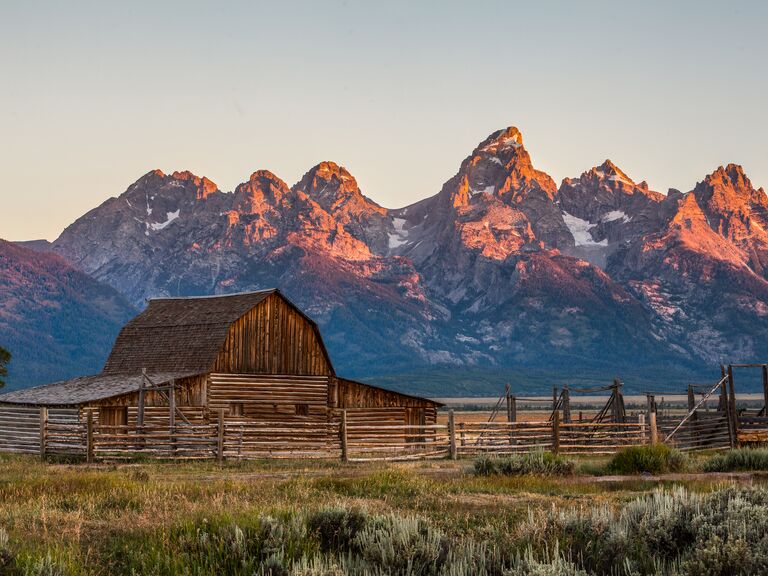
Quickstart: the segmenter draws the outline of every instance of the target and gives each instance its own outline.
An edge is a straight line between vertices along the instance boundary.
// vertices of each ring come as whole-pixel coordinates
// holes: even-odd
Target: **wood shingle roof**
[[[80,377],[69,380],[6,393],[0,396],[0,403],[34,405],[67,406],[77,405],[82,403],[96,401],[138,391],[141,385],[142,375],[138,374],[103,374]],[[178,379],[195,375],[194,373],[169,373],[151,373],[147,375],[153,384],[159,385],[164,384],[174,379]]]
[[[223,296],[152,299],[145,310],[122,328],[103,370],[104,374],[125,373],[139,373],[143,368],[155,372],[185,372],[200,373],[210,370],[225,341],[230,325],[277,290],[260,291]]]

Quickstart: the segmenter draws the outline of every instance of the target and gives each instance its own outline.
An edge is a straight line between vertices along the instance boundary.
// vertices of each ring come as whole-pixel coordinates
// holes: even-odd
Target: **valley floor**
[[[591,475],[604,461],[577,461],[577,475],[564,477],[506,476],[475,476],[471,461],[371,465],[318,462],[252,462],[217,465],[210,463],[147,463],[92,466],[44,463],[33,458],[0,456],[0,574],[415,574],[602,574],[614,567],[635,574],[696,573],[699,555],[713,555],[733,574],[731,562],[755,539],[739,531],[762,530],[768,525],[768,476],[750,473],[620,477]],[[699,527],[704,520],[684,516],[717,504],[723,498],[750,516],[752,525],[733,529],[739,534],[715,534],[719,549],[710,550],[699,534],[676,534],[675,516]],[[604,538],[615,529],[614,538],[655,539],[657,570],[623,550],[628,545]],[[600,560],[583,557],[577,562],[573,552],[581,551],[579,538],[595,538],[591,548],[605,547]],[[626,514],[645,519],[646,532],[629,535]]]

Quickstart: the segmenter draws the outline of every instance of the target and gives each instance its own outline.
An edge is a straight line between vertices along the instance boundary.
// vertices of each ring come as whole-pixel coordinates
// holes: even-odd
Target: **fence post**
[[[460,445],[463,447],[467,446],[466,445],[466,441],[465,424],[466,423],[462,422],[460,424],[459,422],[460,436]]]
[[[764,364],[762,367],[763,393],[764,393],[764,415],[768,417],[768,365]]]
[[[93,463],[94,459],[94,437],[93,430],[94,432],[93,410],[87,410],[87,424],[86,445],[86,449],[87,463]]]
[[[554,454],[558,454],[560,449],[560,419],[559,412],[555,411],[553,415],[552,428],[553,426],[553,442],[552,451]]]
[[[649,415],[650,441],[651,445],[655,445],[658,444],[657,414],[654,410],[648,414]]]
[[[516,398],[517,397],[513,396],[511,397],[510,412],[511,418],[511,422],[516,422],[517,420],[517,409]]]
[[[448,413],[448,421],[449,443],[449,455],[450,459],[455,460],[457,459],[457,447],[456,443],[455,422],[454,410],[450,409]]]
[[[218,409],[217,436],[217,459],[220,466],[223,462],[224,458],[224,435],[225,431],[224,408]]]
[[[46,454],[46,448],[48,428],[48,407],[40,407],[39,412],[39,421],[40,441],[39,450],[41,459],[44,459]]]
[[[139,390],[138,399],[137,422],[137,426],[142,429],[144,424],[145,402],[145,388],[146,384],[147,372],[146,368],[142,368],[142,377]]]
[[[645,444],[647,439],[645,421],[645,414],[641,412],[641,413],[638,414],[638,422],[641,428],[642,441],[644,445]]]
[[[341,452],[341,458],[344,463],[349,461],[348,453],[347,434],[347,415],[346,410],[341,410],[340,430]]]
[[[727,415],[729,409],[727,399],[727,388],[725,384],[722,384],[720,392],[720,398],[718,407],[718,411],[724,411]],[[725,366],[721,364],[720,366],[721,372],[721,379],[724,379],[726,377],[726,373]]]
[[[728,365],[727,371],[730,402],[730,408],[731,424],[733,432],[731,438],[732,447],[735,447],[738,443],[738,417],[736,403],[736,399],[732,365]]]
[[[170,442],[171,456],[175,456],[177,452],[175,417],[176,417],[175,379],[170,380],[168,393],[169,405],[169,426]]]
[[[693,424],[698,420],[698,415],[694,410],[696,405],[695,394],[693,387],[694,386],[689,383],[687,391],[688,411],[693,413],[690,417],[689,421]],[[691,436],[692,442],[696,445],[698,445],[698,437],[699,435],[696,426],[692,426],[693,430],[691,432]]]
[[[562,400],[563,419],[564,423],[571,423],[571,414],[570,399],[569,388],[566,384],[563,389],[562,396],[563,402]]]

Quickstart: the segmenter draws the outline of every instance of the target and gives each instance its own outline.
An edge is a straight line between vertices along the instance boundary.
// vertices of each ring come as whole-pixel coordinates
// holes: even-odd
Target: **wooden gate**
[[[682,417],[663,417],[657,419],[658,430],[665,443],[681,450],[697,450],[730,448],[735,445],[735,433],[733,429],[731,417],[733,405],[726,386],[729,377],[725,376],[701,395],[701,399],[697,402],[695,398],[695,386],[689,386],[688,391],[689,404],[687,413]],[[717,409],[711,410],[708,403],[718,398]]]

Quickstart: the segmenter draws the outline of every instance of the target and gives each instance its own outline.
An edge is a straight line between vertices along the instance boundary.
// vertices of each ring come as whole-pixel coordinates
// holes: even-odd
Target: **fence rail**
[[[221,413],[213,424],[178,424],[171,426],[151,422],[141,426],[108,426],[96,424],[91,415],[82,422],[76,411],[36,409],[29,408],[7,416],[0,430],[0,451],[36,454],[82,455],[91,460],[116,460],[140,457],[171,459],[220,459],[302,458],[339,459],[350,461],[402,460],[470,456],[485,454],[503,455],[547,451],[565,454],[611,454],[625,447],[654,443],[674,430],[669,444],[684,450],[723,448],[731,445],[731,431],[727,414],[723,412],[697,414],[681,424],[679,419],[660,418],[657,428],[655,412],[647,424],[642,414],[636,422],[561,422],[558,416],[546,421],[524,422],[456,422],[452,410],[447,424],[413,425],[356,421],[348,423],[345,413],[333,421],[280,422],[256,422],[245,419],[228,421]],[[768,417],[743,414],[738,423],[739,437],[749,438],[768,432]]]

